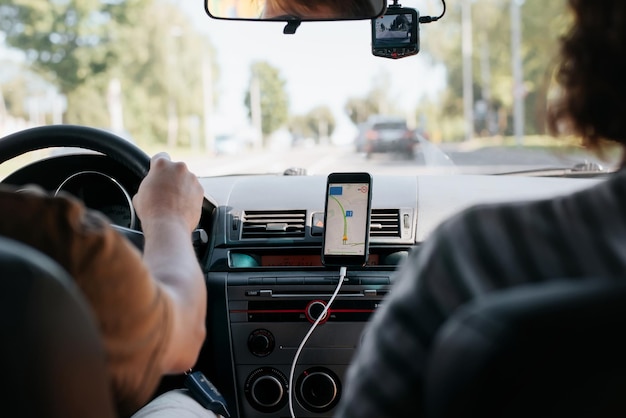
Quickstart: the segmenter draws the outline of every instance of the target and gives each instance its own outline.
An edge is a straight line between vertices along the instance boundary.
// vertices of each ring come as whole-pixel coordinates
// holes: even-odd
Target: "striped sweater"
[[[591,277],[622,278],[626,275],[626,169],[601,183],[570,195],[537,201],[475,206],[460,213],[441,224],[397,271],[391,292],[366,329],[362,344],[349,369],[344,391],[335,416],[340,418],[391,417],[419,416],[422,409],[422,379],[427,353],[436,333],[445,320],[463,303],[492,291],[517,285],[554,279]]]

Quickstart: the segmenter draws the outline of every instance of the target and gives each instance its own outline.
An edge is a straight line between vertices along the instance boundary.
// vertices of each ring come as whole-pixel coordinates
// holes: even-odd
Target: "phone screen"
[[[324,231],[323,260],[326,265],[363,265],[367,262],[370,220],[371,184],[371,177],[366,173],[342,173],[343,175],[330,175],[327,186]]]

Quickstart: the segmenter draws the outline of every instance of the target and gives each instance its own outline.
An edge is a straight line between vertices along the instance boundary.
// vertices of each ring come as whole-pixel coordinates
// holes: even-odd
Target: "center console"
[[[248,418],[271,417],[289,417],[289,379],[292,363],[299,345],[330,299],[338,284],[339,271],[299,270],[275,272],[253,271],[224,273],[232,367],[236,399],[236,416]],[[360,343],[364,326],[390,288],[390,271],[349,270],[336,299],[301,351],[293,375],[293,404],[296,417],[330,417],[341,396],[346,371],[351,359]]]
[[[212,178],[210,187],[220,203],[216,210],[214,227],[210,234],[209,250],[202,262],[206,274],[208,295],[207,340],[195,368],[204,372],[226,399],[233,418],[290,418],[289,399],[292,399],[295,416],[301,418],[333,417],[346,386],[346,373],[360,345],[367,324],[390,290],[393,273],[416,244],[417,216],[417,179],[413,177],[377,177],[373,189],[367,266],[348,269],[338,295],[300,352],[290,381],[293,361],[301,343],[339,285],[339,267],[326,267],[322,262],[326,176],[308,176],[296,179],[272,176]]]

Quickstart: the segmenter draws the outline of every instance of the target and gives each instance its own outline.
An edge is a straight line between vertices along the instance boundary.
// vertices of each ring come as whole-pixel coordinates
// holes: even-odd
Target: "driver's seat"
[[[75,284],[66,272],[47,256],[23,244],[0,236],[0,331],[2,338],[0,345],[0,359],[4,382],[1,394],[1,416],[24,417],[116,417],[113,399],[106,370],[104,349],[92,312]]]

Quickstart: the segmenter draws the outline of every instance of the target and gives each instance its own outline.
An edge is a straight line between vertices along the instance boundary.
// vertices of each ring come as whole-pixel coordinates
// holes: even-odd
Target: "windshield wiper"
[[[506,172],[493,174],[496,175],[519,176],[555,177],[574,178],[592,178],[610,174],[617,170],[612,169],[608,169],[597,163],[584,161],[586,162],[578,163],[571,167],[567,167],[553,168],[555,167]]]

